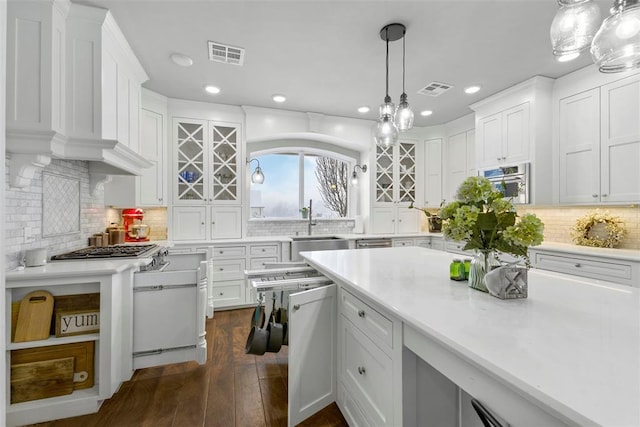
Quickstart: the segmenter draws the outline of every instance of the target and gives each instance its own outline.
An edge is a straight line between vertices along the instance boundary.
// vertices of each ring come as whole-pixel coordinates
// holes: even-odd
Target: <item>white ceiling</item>
[[[552,56],[549,39],[549,26],[558,7],[555,0],[446,0],[400,1],[366,0],[354,1],[332,0],[249,1],[143,0],[74,0],[79,3],[90,4],[110,9],[150,78],[143,86],[169,97],[234,105],[248,105],[376,120],[378,105],[383,101],[385,86],[385,43],[379,36],[380,29],[388,23],[397,22],[406,25],[406,90],[409,102],[415,112],[426,109],[433,110],[435,114],[427,118],[416,115],[416,126],[428,126],[445,123],[472,112],[467,105],[536,75],[556,78],[592,63],[588,52],[571,63],[558,63]],[[207,45],[209,40],[246,48],[244,66],[238,66],[208,61]],[[390,42],[390,94],[396,104],[402,91],[402,41]],[[433,98],[415,93],[432,81],[451,84],[455,87],[439,97]],[[175,52],[193,57],[194,65],[186,68],[175,65],[168,57]],[[222,87],[222,92],[214,97],[203,92],[205,83]],[[463,94],[463,88],[472,84],[480,84],[483,90],[472,96]],[[288,98],[285,104],[275,104],[270,98],[277,93],[285,94]],[[604,17],[612,1],[597,1]],[[362,116],[355,110],[362,105],[371,106],[371,112]]]

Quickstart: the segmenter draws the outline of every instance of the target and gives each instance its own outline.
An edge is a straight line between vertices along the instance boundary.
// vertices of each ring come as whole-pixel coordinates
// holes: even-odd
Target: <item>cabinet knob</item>
[[[224,271],[224,268],[220,267],[222,268],[219,268],[219,271]]]
[[[364,318],[365,316],[365,312],[364,310],[360,310],[358,311],[358,315],[360,318]]]
[[[263,249],[262,248],[262,252],[265,252],[267,250]]]
[[[592,194],[593,199],[594,198],[597,198],[598,196],[598,194]]]
[[[608,194],[602,194],[602,197],[608,197]]]
[[[300,305],[299,304],[296,304],[293,306],[293,310],[296,311],[300,309]]]
[[[506,160],[506,157],[502,157],[502,160]]]
[[[204,222],[200,222],[202,223],[200,224],[204,226],[206,224]]]
[[[577,263],[573,265],[578,268],[582,266],[581,265],[580,263]]]
[[[224,294],[225,293],[221,292],[220,291],[219,296],[223,296]]]
[[[224,251],[220,250],[222,251],[219,251],[220,254],[224,254]]]
[[[363,367],[359,366],[357,369],[359,374],[362,375],[364,375],[366,373],[366,369]]]
[[[160,198],[158,199],[160,203],[161,202],[163,201],[163,198]]]

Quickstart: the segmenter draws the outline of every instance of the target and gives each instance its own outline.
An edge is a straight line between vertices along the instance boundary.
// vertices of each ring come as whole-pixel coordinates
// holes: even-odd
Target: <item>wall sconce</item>
[[[247,164],[251,165],[251,162],[256,161],[258,165],[257,166],[254,171],[251,175],[251,182],[257,184],[262,184],[264,181],[264,175],[260,167],[260,163],[259,163],[258,159],[254,158],[247,161]]]
[[[357,168],[360,168],[363,173],[366,173],[367,169],[367,165],[360,165],[356,164],[352,173],[351,182],[352,185],[356,186],[358,183],[358,179]]]

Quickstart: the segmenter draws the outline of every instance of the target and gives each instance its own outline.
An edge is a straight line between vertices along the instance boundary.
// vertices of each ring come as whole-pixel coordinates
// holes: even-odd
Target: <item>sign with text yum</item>
[[[55,335],[57,337],[94,333],[99,332],[100,316],[99,309],[88,311],[84,310],[56,312]]]

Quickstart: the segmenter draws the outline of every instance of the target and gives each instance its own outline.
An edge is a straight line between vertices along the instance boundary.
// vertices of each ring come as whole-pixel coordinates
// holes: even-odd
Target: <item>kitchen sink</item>
[[[326,250],[349,249],[349,240],[334,236],[297,236],[292,238],[291,249],[291,260],[296,261],[303,260],[299,254],[299,253],[305,251],[319,251]]]

